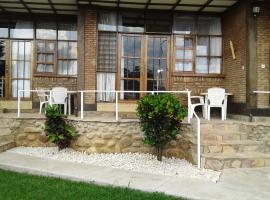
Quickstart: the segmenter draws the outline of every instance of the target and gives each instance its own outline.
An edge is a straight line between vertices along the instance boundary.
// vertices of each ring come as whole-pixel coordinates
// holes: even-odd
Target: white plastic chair
[[[64,105],[64,113],[66,116],[67,112],[67,100],[68,96],[67,95],[67,90],[68,92],[67,88],[61,87],[54,87],[53,89],[52,87],[51,96],[51,100],[50,104],[52,105],[55,104],[60,105]]]
[[[206,118],[206,111],[205,113],[206,109],[205,108],[204,97],[200,96],[191,96],[190,98],[189,107],[189,111],[188,115],[189,119],[193,118],[195,108],[198,106],[202,106],[203,117]],[[200,101],[197,103],[192,103],[193,98],[194,99],[198,99]]]
[[[43,105],[45,105],[45,109],[47,105],[48,105],[49,101],[49,95],[47,95],[44,89],[40,88],[36,88],[36,92],[40,102],[40,106],[39,113],[40,115],[42,112]]]
[[[212,88],[208,89],[207,100],[206,105],[207,103],[207,119],[210,120],[210,112],[211,108],[215,107],[220,108],[221,108],[221,119],[224,120],[226,119],[227,107],[226,102],[225,89],[215,87],[217,88]]]

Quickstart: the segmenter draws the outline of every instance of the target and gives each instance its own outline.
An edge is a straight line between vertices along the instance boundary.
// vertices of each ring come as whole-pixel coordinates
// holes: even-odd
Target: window
[[[97,90],[104,90],[111,91],[115,90],[115,83],[116,61],[116,33],[108,32],[99,32],[98,35],[98,49],[97,78]],[[116,98],[115,97],[114,93],[104,92],[106,93],[98,93],[97,96],[97,101],[108,102],[112,101]]]
[[[141,61],[141,36],[135,36],[123,35],[122,38],[121,60],[120,83],[120,87],[122,91],[136,91],[140,90],[140,83]],[[120,99],[124,100],[134,100],[139,98],[141,94],[135,93],[121,93],[120,95]]]
[[[170,33],[171,31],[171,27],[172,21],[171,17],[172,15],[168,13],[164,14],[163,13],[159,13],[155,12],[156,13],[146,13],[145,19],[146,27],[146,32],[151,33]]]
[[[116,70],[116,33],[100,32],[99,31],[98,40],[98,60],[97,71],[102,72],[115,72]]]
[[[66,23],[57,24],[53,22],[37,22],[36,37],[37,39],[36,44],[36,73],[45,73],[53,75],[58,74],[58,75],[73,76],[77,76],[77,41],[76,43],[77,37],[76,24]]]
[[[4,22],[0,22],[0,38],[8,38],[9,36],[9,32],[8,27],[9,27],[8,23]]]
[[[60,41],[62,42],[58,42],[58,74],[61,75],[77,75],[77,42],[68,42]]]
[[[105,11],[101,11],[100,13],[99,11],[98,22],[98,30],[105,31],[116,31],[117,23],[117,16],[116,12]]]
[[[56,40],[56,33],[57,27],[56,23],[52,22],[38,22],[36,25],[36,38],[39,39],[45,39]]]
[[[30,90],[30,84],[31,64],[31,42],[27,41],[12,41],[12,57],[11,61],[12,69],[11,84],[12,88],[12,97],[17,97],[18,95],[18,90]],[[30,97],[30,92],[23,92],[21,97]]]
[[[121,12],[119,16],[119,31],[124,32],[132,32],[137,33],[144,32],[145,28],[145,24],[144,13],[140,12]]]
[[[15,23],[11,24],[10,35],[11,38],[22,39],[33,39],[34,37],[34,35],[33,22],[29,21],[23,21],[19,20]]]
[[[174,33],[176,33],[174,45],[175,47],[175,72],[187,73],[208,74],[221,74],[222,48],[222,38],[221,23],[220,18],[214,17],[200,17],[196,18],[191,16],[176,16],[175,19],[174,29]]]
[[[47,72],[52,73],[54,70],[55,51],[55,41],[47,41],[43,40],[45,41],[37,41],[37,67],[36,71],[39,72]]]
[[[58,40],[77,40],[77,28],[76,24],[67,23],[65,24],[61,23],[63,24],[58,24]]]
[[[177,36],[175,39],[175,61],[176,59],[175,65],[175,69],[176,71],[187,72],[191,72],[193,71],[194,55],[194,41],[193,37],[185,36]]]

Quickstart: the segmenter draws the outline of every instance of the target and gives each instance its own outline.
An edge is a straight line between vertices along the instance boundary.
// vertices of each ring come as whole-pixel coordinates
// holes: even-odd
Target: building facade
[[[1,1],[0,39],[4,52],[0,59],[0,69],[2,79],[0,91],[1,99],[1,108],[15,109],[17,93],[17,89],[51,88],[57,86],[63,86],[71,90],[113,90],[130,91],[183,90],[188,89],[192,91],[192,95],[199,95],[211,87],[223,87],[228,92],[233,93],[229,100],[228,108],[230,113],[239,114],[270,115],[270,99],[268,94],[254,94],[254,90],[270,91],[270,1],[202,0],[171,0],[167,1],[151,0],[137,0],[67,1],[49,1],[45,3],[24,0],[16,2]],[[112,92],[93,94],[86,94],[84,101],[86,110],[114,111],[113,103],[116,98]],[[144,94],[124,93],[119,93],[119,99],[122,104],[122,110],[127,112],[134,110],[136,100]],[[38,102],[37,98],[28,92],[24,92],[23,108],[37,107]]]

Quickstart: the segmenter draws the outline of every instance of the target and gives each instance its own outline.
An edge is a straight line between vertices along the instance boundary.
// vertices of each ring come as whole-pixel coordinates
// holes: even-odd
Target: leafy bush
[[[174,95],[170,94],[155,94],[153,95],[148,95],[141,98],[138,102],[137,114],[139,118],[141,123],[141,127],[144,132],[144,143],[148,144],[155,147],[157,154],[157,158],[160,162],[162,160],[162,156],[163,150],[166,144],[172,140],[175,139],[177,134],[181,127],[181,123],[184,118],[187,114],[187,109],[182,107],[178,99]]]
[[[58,105],[51,105],[46,108],[46,114],[45,131],[49,141],[56,144],[58,146],[59,150],[61,150],[70,146],[71,140],[75,138],[77,135],[75,128],[65,120],[64,116],[59,112],[59,108]]]

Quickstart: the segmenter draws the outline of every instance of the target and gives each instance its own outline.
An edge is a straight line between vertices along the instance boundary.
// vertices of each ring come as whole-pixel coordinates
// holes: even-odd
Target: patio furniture
[[[207,98],[206,97],[207,115],[207,119],[210,120],[210,114],[211,108],[217,107],[215,108],[221,108],[221,119],[224,120],[226,119],[227,107],[227,101],[225,93],[225,89],[221,88],[214,87],[216,88],[212,88],[208,89]]]
[[[198,106],[202,106],[203,117],[206,118],[206,109],[204,101],[204,97],[200,96],[191,96],[190,98],[189,107],[189,111],[188,115],[189,119],[193,118],[195,108]],[[199,103],[192,103],[192,100],[195,99],[199,100]]]
[[[44,89],[40,88],[36,88],[36,92],[40,102],[40,105],[39,114],[43,113],[42,112],[43,105],[45,105],[45,109],[47,104],[48,106],[49,101],[49,95],[47,95]]]
[[[64,105],[64,113],[66,116],[67,112],[68,95],[68,92],[67,88],[63,87],[55,87],[53,88],[52,88],[50,100],[50,105],[54,105],[55,104],[60,105]]]

